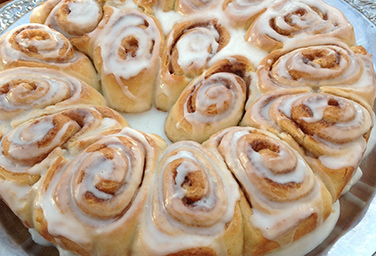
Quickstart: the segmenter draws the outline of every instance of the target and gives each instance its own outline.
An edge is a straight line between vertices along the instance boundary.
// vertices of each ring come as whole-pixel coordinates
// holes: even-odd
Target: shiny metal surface
[[[328,238],[322,244],[309,254],[309,256],[318,255],[342,256],[351,255],[368,256],[373,255],[376,251],[376,199],[375,195],[376,189],[376,148],[363,161],[361,167],[364,174],[360,181],[346,194],[340,198],[341,208],[341,215],[336,227]],[[48,256],[58,255],[57,250],[51,247],[41,247],[33,242],[27,230],[5,204],[0,199],[0,255],[16,255],[24,256],[31,255]],[[363,45],[373,56],[374,63],[376,63],[376,5],[375,0],[327,0],[325,1],[343,11],[346,16],[354,26],[358,45]],[[27,23],[30,10],[39,5],[43,0],[16,0],[0,8],[0,34],[12,27],[20,24]]]

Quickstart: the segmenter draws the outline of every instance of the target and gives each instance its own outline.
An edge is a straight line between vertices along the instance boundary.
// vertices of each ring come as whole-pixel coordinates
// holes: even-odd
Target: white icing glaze
[[[83,244],[88,243],[97,235],[102,233],[105,234],[112,229],[116,229],[122,226],[128,218],[133,218],[134,214],[143,204],[142,203],[145,193],[145,186],[140,188],[141,180],[141,176],[147,184],[155,156],[155,150],[148,142],[144,135],[137,131],[130,128],[125,128],[118,133],[108,136],[92,145],[104,145],[109,148],[114,150],[115,158],[110,161],[108,159],[102,162],[103,158],[100,151],[88,152],[84,151],[78,155],[67,165],[52,177],[47,190],[37,198],[35,204],[37,208],[42,208],[44,216],[48,225],[48,232],[55,237],[62,236],[72,240],[78,244]],[[106,211],[98,212],[102,217],[91,216],[86,212],[92,210],[90,205],[86,205],[82,197],[87,192],[100,196],[104,201]],[[97,184],[98,179],[109,177],[113,180],[121,181],[121,186],[114,195],[110,195],[113,199],[108,200],[109,194],[103,197],[103,191],[98,191]],[[112,217],[108,210],[117,206],[128,209]],[[85,172],[84,180],[80,180],[79,176],[82,167]],[[122,144],[121,137],[130,142],[130,144]],[[130,170],[123,169],[125,163]],[[130,207],[122,200],[128,201]],[[83,211],[82,206],[88,207]],[[117,170],[110,167],[121,168]],[[90,159],[95,159],[94,163]]]
[[[82,83],[78,80],[74,78],[53,70],[41,68],[16,68],[0,72],[1,83],[0,88],[9,85],[10,87],[7,92],[0,95],[0,116],[5,119],[8,113],[22,109],[24,111],[29,110],[36,107],[41,108],[61,102],[66,100],[66,104],[78,100],[81,94],[82,87]]]
[[[158,8],[157,9],[156,7],[154,16],[155,15],[159,21],[163,29],[164,34],[167,35],[172,29],[175,24],[182,21],[184,18],[185,17],[181,14],[177,12],[173,11],[165,12]]]
[[[1,49],[1,54],[3,58],[3,62],[10,63],[14,61],[19,59],[26,60],[35,60],[34,58],[29,56],[23,52],[13,48],[10,42],[10,38],[15,35],[15,42],[24,48],[36,47],[45,60],[61,58],[62,59],[66,58],[68,53],[73,50],[72,46],[69,43],[68,46],[65,50],[65,52],[61,52],[62,47],[65,43],[60,33],[52,30],[47,27],[47,26],[39,24],[26,24],[15,28],[11,30],[4,35],[0,41]],[[35,40],[33,37],[29,38],[26,31],[32,31],[34,30],[41,31],[45,35],[49,35],[43,40]]]
[[[317,34],[337,35],[337,37],[349,35],[343,31],[351,31],[352,27],[340,11],[328,5],[324,1],[308,0],[301,0],[299,1],[289,1],[278,4],[267,9],[254,23],[250,32],[250,39],[251,41],[253,36],[260,32],[280,42],[304,40]],[[286,36],[282,33],[278,33],[272,26],[268,25],[270,20],[274,20],[275,26],[283,30],[294,36]],[[304,14],[299,13],[300,10],[304,10]],[[327,17],[325,20],[320,13]]]
[[[355,172],[354,172],[352,177],[351,179],[342,191],[341,194],[342,195],[343,195],[349,192],[349,191],[361,178],[363,174],[363,173],[359,166]]]
[[[372,130],[370,134],[370,136],[368,140],[366,150],[363,157],[364,158],[368,157],[371,152],[372,152],[376,145],[376,134],[375,121],[376,119],[375,112],[373,112],[373,119],[374,121]]]
[[[219,35],[213,26],[208,28],[198,27],[191,31],[184,34],[177,43],[176,46],[179,53],[183,53],[185,54],[179,54],[178,64],[179,63],[185,73],[188,73],[191,68],[195,66],[199,69],[205,66],[207,62],[217,51],[218,47]]]
[[[283,246],[286,242],[284,239],[280,241],[280,237],[296,226],[298,222],[308,217],[313,213],[318,213],[322,212],[323,204],[322,200],[321,185],[308,165],[299,154],[284,142],[278,139],[275,135],[252,128],[233,127],[224,130],[209,140],[209,147],[214,144],[218,151],[224,159],[227,165],[241,184],[245,192],[251,203],[253,215],[250,220],[255,227],[259,228],[264,237],[278,242]],[[290,192],[286,188],[288,200],[281,200],[276,194],[276,198],[272,198],[273,190],[266,188],[259,184],[263,180],[270,180],[275,184],[298,183],[302,183],[303,190],[296,190],[292,188]],[[259,141],[260,135],[264,142],[260,145],[266,144],[269,141],[278,147],[278,151],[273,152],[277,154],[272,157],[268,156],[262,156],[252,148],[252,143],[248,141],[254,139]],[[319,218],[318,223],[323,220]]]
[[[230,40],[228,44],[220,51],[213,56],[209,63],[211,65],[218,60],[226,58],[230,56],[239,55],[244,56],[251,61],[253,65],[257,66],[261,61],[267,54],[267,52],[261,50],[244,40],[245,35],[245,31],[241,29],[231,29],[228,31],[230,34]]]
[[[244,26],[251,19],[269,7],[281,1],[279,0],[233,0],[228,3],[228,5],[224,6],[224,12],[228,19],[236,26]]]
[[[334,99],[342,108],[341,113],[343,113],[341,118],[338,122],[333,124],[318,131],[313,137],[322,146],[322,151],[327,153],[318,157],[322,164],[332,169],[339,169],[346,166],[357,166],[360,162],[366,147],[366,140],[362,137],[372,126],[372,117],[368,111],[360,105],[349,100],[335,96],[326,94],[298,94],[296,95],[279,97],[269,104],[270,108],[262,111],[260,124],[265,123],[267,126],[270,122],[275,128],[280,129],[274,124],[277,124],[286,118],[291,118],[291,109],[299,104],[303,104],[311,109],[313,116],[300,118],[307,122],[313,122],[320,121],[324,114],[324,110],[327,108],[326,104],[329,98]],[[286,116],[278,115],[276,120],[271,120],[269,115],[271,111],[280,111]],[[320,137],[324,135],[331,140]],[[259,111],[256,105],[255,111]]]
[[[81,2],[72,2],[68,3],[68,5],[70,12],[68,16],[68,21],[72,23],[79,24],[79,27],[87,27],[94,19],[94,21],[98,21],[100,17],[98,15],[99,11],[99,7],[95,2],[87,1],[89,0],[84,0]]]
[[[27,165],[23,165],[22,161],[39,156],[54,151],[52,150],[61,145],[63,136],[66,135],[68,127],[78,125],[72,121],[65,123],[61,129],[56,133],[50,143],[44,146],[39,145],[39,142],[43,142],[44,138],[50,133],[52,134],[51,130],[55,128],[52,122],[54,116],[49,116],[44,118],[43,117],[36,121],[31,121],[20,126],[10,132],[6,137],[10,143],[8,151],[9,157],[2,154],[0,156],[0,163],[4,168],[12,170],[14,172],[22,172],[31,167]],[[28,170],[29,174],[33,174],[32,170]],[[16,159],[14,161],[10,158]]]
[[[28,230],[30,234],[32,239],[35,243],[40,245],[43,246],[53,246],[53,244],[44,238],[33,228],[29,228]]]
[[[86,32],[90,32],[97,26],[99,22],[102,17],[102,10],[100,5],[94,0],[62,0],[52,9],[47,18],[44,24],[58,31],[68,38],[77,35],[82,35]]]
[[[324,241],[330,234],[334,228],[339,218],[340,212],[340,205],[338,199],[333,205],[333,211],[331,215],[320,225],[314,230],[299,239],[291,244],[285,247],[280,248],[273,252],[266,254],[266,256],[288,256],[292,255],[299,256],[303,256],[307,254],[315,248]]]
[[[238,186],[229,173],[223,163],[219,162],[216,158],[203,148],[198,143],[185,141],[176,143],[169,146],[166,150],[160,164],[158,171],[151,182],[152,186],[149,191],[149,197],[146,210],[141,220],[140,233],[142,244],[136,246],[137,250],[134,253],[147,253],[155,255],[163,255],[180,251],[191,248],[201,247],[209,247],[218,252],[224,249],[223,244],[217,242],[217,240],[223,233],[225,229],[225,225],[233,218],[235,205],[239,198]],[[189,207],[179,203],[185,192],[183,188],[177,186],[180,182],[185,180],[187,174],[197,171],[198,168],[205,173],[205,182],[208,182],[209,191],[206,196],[195,202],[195,207]],[[171,177],[173,174],[165,174],[169,165],[174,162],[183,160],[178,169],[178,173],[175,178]],[[164,185],[169,189],[173,189],[172,197],[164,197]],[[184,216],[180,215],[178,220],[176,216],[170,215],[171,211],[177,211],[186,212]],[[191,217],[194,225],[187,225],[182,220],[186,221]],[[169,181],[165,179],[166,175],[174,180]]]
[[[129,79],[137,76],[140,72],[154,68],[154,65],[158,65],[161,40],[161,34],[158,27],[153,19],[140,11],[133,9],[124,9],[112,8],[113,12],[108,21],[104,24],[100,23],[100,29],[92,32],[91,36],[94,43],[94,48],[100,47],[101,51],[101,59],[103,62],[100,73],[103,80],[106,75],[113,74],[118,84],[120,85],[124,95],[133,100],[137,100],[136,96],[129,90],[127,84],[120,79]],[[150,87],[140,87],[141,91]],[[135,52],[133,48],[136,48]]]
[[[192,83],[186,90],[188,91],[193,90],[183,101],[183,118],[191,124],[192,130],[191,132],[194,137],[201,136],[207,126],[210,125],[218,124],[218,129],[221,127],[226,127],[229,125],[236,125],[240,119],[244,107],[246,95],[246,89],[243,80],[238,76],[234,74],[221,72],[222,73],[216,73],[205,79],[203,78],[199,78]],[[185,129],[185,127],[180,125],[182,120],[177,120],[176,125],[177,129]],[[190,110],[192,106],[190,106],[192,98],[193,98],[195,112]],[[214,105],[216,110],[215,114],[209,113]],[[179,102],[183,99],[180,97]]]

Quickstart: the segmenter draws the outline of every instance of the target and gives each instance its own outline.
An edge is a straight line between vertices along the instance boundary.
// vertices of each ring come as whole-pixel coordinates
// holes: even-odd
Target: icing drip
[[[176,44],[177,50],[180,53],[185,53],[183,54],[179,54],[178,64],[179,64],[185,73],[189,73],[190,69],[194,68],[196,69],[200,69],[206,65],[208,59],[209,59],[217,52],[218,46],[219,35],[217,31],[212,27],[210,29],[199,27],[194,30],[186,33]]]
[[[1,47],[0,51],[4,62],[8,64],[18,60],[35,61],[63,63],[66,62],[71,62],[77,59],[78,55],[75,54],[72,46],[60,33],[52,30],[45,25],[37,24],[27,24],[18,27],[10,31],[4,36],[0,42]],[[37,49],[32,51],[29,49]]]
[[[170,145],[163,154],[158,170],[151,183],[153,185],[150,189],[148,206],[141,221],[140,236],[144,244],[136,247],[139,253],[147,253],[155,255],[164,255],[185,250],[191,248],[209,247],[218,252],[224,249],[222,244],[216,242],[225,231],[225,226],[233,219],[235,205],[239,198],[239,194],[237,185],[224,165],[198,143],[185,141]],[[191,194],[194,190],[204,188],[201,193]]]
[[[127,236],[132,236],[136,223],[136,217],[143,207],[146,196],[146,190],[149,185],[150,176],[156,160],[156,141],[152,142],[152,138],[135,130],[129,128],[125,128],[118,133],[106,136],[94,143],[72,159],[69,163],[51,173],[50,181],[46,190],[41,192],[36,199],[36,207],[43,210],[43,215],[48,225],[48,233],[57,239],[58,245],[62,246],[59,242],[59,236],[69,239],[80,246],[86,245],[85,249],[92,254],[100,253],[101,245],[114,246],[113,241],[106,240],[107,235],[112,237],[117,233],[114,250],[129,250],[122,247],[127,246]],[[95,245],[89,241],[96,241]]]
[[[111,8],[113,12],[109,19],[99,31],[94,31],[93,35],[95,43],[95,48],[99,47],[103,64],[101,70],[102,80],[105,75],[113,74],[118,84],[121,85],[124,95],[136,102],[137,98],[131,91],[122,79],[130,79],[135,77],[143,71],[152,68],[156,65],[156,59],[159,55],[161,39],[161,34],[158,27],[153,18],[150,17],[137,10],[131,9],[123,9]]]
[[[252,208],[252,214],[249,221],[268,239],[276,241],[282,245],[288,244],[293,241],[293,237],[284,237],[304,220],[314,214],[318,214],[317,224],[319,225],[323,219],[324,207],[322,185],[302,157],[285,143],[272,134],[252,128],[233,127],[224,130],[206,142],[207,146],[216,148],[243,188]]]
[[[261,48],[270,51],[276,48],[281,48],[280,44],[290,41],[295,42],[299,40],[306,40],[317,35],[326,35],[331,36],[345,40],[354,45],[355,38],[351,24],[346,19],[340,11],[328,5],[324,1],[308,0],[301,0],[299,1],[283,1],[269,8],[262,14],[258,17],[247,33],[247,39],[251,42],[256,44]]]
[[[15,114],[19,114],[20,110],[25,111],[35,108],[42,108],[56,104],[69,104],[80,99],[83,84],[78,80],[60,73],[47,69],[17,68],[1,72],[1,86],[4,90],[0,97],[0,116],[4,119],[12,118]]]
[[[45,24],[58,31],[62,33],[64,36],[69,37],[82,35],[85,33],[91,32],[97,26],[103,15],[102,8],[99,3],[94,0],[62,0],[54,7],[46,19]]]
[[[218,121],[227,122],[225,121],[234,118],[233,113],[239,113],[244,108],[245,96],[245,86],[243,80],[239,81],[240,77],[230,73],[216,73],[205,81],[199,81],[196,87],[192,91],[190,95],[186,100],[184,106],[184,117],[188,122],[192,124],[193,134],[197,134],[202,132],[204,127],[203,126],[210,123],[214,123]],[[196,110],[193,113],[190,109],[192,108]],[[191,102],[195,103],[191,106]],[[180,126],[178,122],[176,126]]]

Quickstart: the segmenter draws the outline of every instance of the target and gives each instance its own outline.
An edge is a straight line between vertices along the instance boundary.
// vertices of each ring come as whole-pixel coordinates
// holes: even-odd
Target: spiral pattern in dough
[[[239,244],[239,216],[235,208],[239,195],[238,188],[226,166],[198,143],[189,141],[182,141],[169,146],[163,154],[153,180],[149,195],[151,205],[146,211],[141,222],[140,231],[136,244],[136,253],[152,255],[164,255],[184,252],[188,255],[194,251],[201,251],[201,255],[217,255],[227,243],[217,244],[218,239],[225,236],[229,229]]]
[[[233,25],[237,27],[243,27],[247,28],[249,25],[256,17],[258,15],[277,2],[279,0],[224,0],[222,8],[226,16]]]
[[[150,178],[154,170],[159,151],[166,145],[160,138],[154,137],[129,128],[125,128],[115,133],[104,136],[75,157],[72,161],[58,169],[49,171],[48,175],[44,181],[45,188],[40,191],[36,200],[35,222],[37,230],[48,239],[56,242],[65,249],[81,254],[100,255],[117,254],[121,252],[127,255],[130,251],[130,246],[139,215],[145,204],[147,189],[150,185]]]
[[[284,0],[268,9],[258,17],[248,30],[246,36],[246,40],[266,51],[271,51],[283,47],[283,45],[289,42],[293,43],[299,40],[309,40],[317,36],[333,37],[341,40],[350,45],[355,45],[355,37],[352,25],[339,10],[331,6],[320,0],[298,0],[288,1]]]
[[[16,27],[6,33],[0,37],[0,70],[18,67],[43,67],[57,69],[80,79],[96,89],[99,89],[99,84],[97,78],[97,74],[93,65],[87,56],[80,52],[75,51],[72,45],[67,38],[57,31],[54,30],[45,25],[39,24],[25,24]]]
[[[311,46],[295,47],[291,49],[287,49],[275,51],[270,54],[261,62],[257,72],[259,78],[258,83],[259,90],[263,93],[274,90],[289,88],[304,87],[309,87],[313,89],[320,89],[326,91],[340,90],[346,92],[350,95],[358,95],[372,105],[373,103],[375,91],[375,77],[371,57],[360,45],[351,49],[344,43],[328,40],[321,38],[319,42],[310,42]]]
[[[165,129],[167,135],[171,141],[185,140],[188,139],[202,142],[207,139],[216,132],[224,128],[238,124],[243,114],[247,90],[244,80],[240,76],[230,73],[220,72],[204,78],[199,78],[186,87],[170,112],[166,122]]]
[[[2,69],[4,69],[6,65],[10,65],[14,62],[19,60],[22,61],[35,61],[57,63],[61,63],[61,64],[69,62],[77,58],[73,48],[68,39],[58,32],[44,25],[38,24],[27,24],[14,28],[3,36],[0,41],[0,52],[2,59]]]
[[[78,36],[88,33],[94,30],[98,25],[103,15],[102,5],[99,1],[93,0],[62,0],[52,9],[47,18],[44,24],[60,32],[67,37]]]
[[[242,125],[249,125],[273,131],[286,139],[298,149],[304,148],[305,152],[301,152],[313,168],[323,179],[335,199],[337,198],[359,164],[364,152],[369,133],[373,125],[372,111],[367,104],[363,105],[348,99],[325,93],[318,93],[290,90],[283,90],[278,92],[267,94],[256,101],[247,111],[242,121]],[[289,136],[282,135],[288,133]]]
[[[51,106],[68,106],[74,104],[87,104],[106,105],[105,100],[97,91],[75,78],[55,70],[43,68],[36,68],[20,67],[0,72],[0,116],[2,121],[13,119],[20,115],[33,109],[42,109]]]
[[[331,213],[331,196],[324,186],[314,174],[309,166],[297,152],[276,136],[268,132],[249,127],[233,127],[222,130],[203,144],[210,149],[216,150],[222,157],[236,178],[245,193],[242,205],[242,211],[245,218],[245,254],[254,255],[263,254],[273,248],[285,245],[290,243],[319,225]],[[258,238],[253,235],[255,229],[259,230],[264,239]],[[314,219],[304,228],[299,226],[309,219]],[[299,234],[298,229],[304,229],[303,234]]]
[[[72,39],[72,43],[77,47],[92,56],[95,65],[101,76],[102,87],[102,91],[110,106],[119,111],[126,112],[141,112],[149,109],[152,105],[154,85],[159,67],[160,59],[160,51],[163,40],[161,29],[159,24],[156,19],[135,9],[119,9],[115,7],[104,6],[104,17],[97,28],[91,33],[81,38],[76,38]]]
[[[168,35],[164,51],[162,57],[161,78],[161,83],[156,92],[156,104],[157,108],[166,111],[173,105],[186,85],[196,76],[202,74],[211,58],[221,50],[229,41],[229,35],[226,29],[215,19],[206,20],[203,19],[184,22],[176,24]]]

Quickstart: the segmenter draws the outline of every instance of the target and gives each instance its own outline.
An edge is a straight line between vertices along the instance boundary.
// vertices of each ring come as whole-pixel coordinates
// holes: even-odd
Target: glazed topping
[[[121,78],[128,79],[135,76],[152,64],[154,59],[159,55],[161,39],[161,34],[154,20],[150,17],[137,10],[127,9],[121,9],[112,8],[113,12],[106,24],[103,24],[103,27],[96,38],[96,46],[101,48],[101,55],[103,60],[102,75],[105,74],[113,73],[121,85]]]
[[[249,123],[265,129],[273,129],[279,132],[283,131],[288,133],[309,152],[319,159],[327,168],[338,169],[349,166],[357,166],[361,159],[367,142],[363,136],[372,128],[373,119],[369,111],[361,105],[353,101],[340,97],[323,93],[302,93],[298,91],[291,90],[285,93],[280,92],[262,97],[250,108],[246,115],[247,117],[251,117]],[[290,96],[288,92],[293,92]]]
[[[374,78],[372,74],[372,66],[369,66],[368,61],[366,56],[353,53],[346,45],[338,43],[338,45],[326,45],[305,47],[296,49],[290,52],[281,52],[277,59],[272,55],[265,59],[259,69],[258,74],[260,78],[260,87],[262,91],[268,91],[274,89],[307,86],[315,89],[326,86],[335,86],[353,88],[359,88],[360,92],[363,88],[372,92],[374,85]]]
[[[196,86],[190,86],[190,93],[185,100],[184,107],[184,118],[191,123],[205,123],[214,122],[231,117],[233,113],[236,113],[243,108],[246,94],[245,84],[243,79],[236,75],[231,73],[217,73],[204,80],[198,79],[197,82],[192,84]]]
[[[255,18],[255,16],[259,14],[276,3],[281,0],[225,0],[223,4],[223,10],[225,14],[230,20],[230,22],[236,26],[240,26],[243,27],[247,26],[247,23]]]
[[[102,8],[98,2],[94,0],[64,0],[54,7],[54,8],[49,15],[45,23],[47,25],[59,31],[68,37],[75,36],[83,35],[84,33],[88,33],[94,30],[98,24],[102,17],[103,13]]]
[[[78,80],[53,70],[32,68],[17,68],[1,72],[0,75],[1,80],[0,89],[0,115],[3,120],[7,118],[12,118],[15,116],[11,113],[19,113],[20,110],[25,111],[35,108],[43,108],[47,106],[54,105],[58,103],[67,104],[78,100],[81,94],[83,84]]]
[[[284,104],[283,99],[276,100],[275,106],[279,104],[279,109],[286,117],[290,118],[306,133],[312,136],[314,135],[325,140],[331,141],[335,143],[345,143],[356,139],[363,136],[369,130],[372,125],[372,118],[369,112],[361,105],[347,99],[326,94],[307,94],[290,98],[291,105]]]
[[[79,243],[90,240],[93,235],[107,232],[112,229],[122,229],[126,226],[125,222],[129,219],[134,222],[133,216],[135,211],[139,211],[145,196],[144,186],[148,186],[149,174],[152,170],[155,159],[155,145],[151,138],[135,130],[129,128],[125,128],[116,134],[103,137],[79,154],[61,171],[57,171],[52,178],[47,190],[37,200],[36,204],[43,209],[45,218],[48,224],[48,232],[56,237],[60,235]]]
[[[217,161],[204,150],[199,144],[186,142],[176,143],[169,148],[163,157],[160,168],[161,173],[158,177],[162,183],[163,198],[159,199],[165,204],[166,211],[175,219],[187,226],[209,227],[221,222],[223,214],[227,212],[227,205],[234,205],[233,197],[229,203],[229,198],[223,196],[231,184],[226,186],[221,173],[226,171],[221,164],[221,170],[216,172]],[[217,177],[218,182],[213,182],[213,177]],[[229,211],[233,212],[233,209]]]
[[[73,169],[74,176],[72,180],[72,191],[71,193],[74,198],[75,204],[79,207],[81,211],[91,216],[101,219],[114,218],[122,213],[125,208],[129,207],[136,192],[141,183],[144,169],[144,161],[145,157],[143,149],[134,141],[123,138],[111,138],[103,140],[86,149],[84,154],[80,156],[78,161],[68,167]],[[105,208],[106,211],[100,210]]]
[[[264,236],[269,239],[278,241],[278,238],[292,229],[303,220],[313,214],[322,212],[322,202],[321,187],[311,169],[301,156],[285,143],[272,134],[252,128],[233,127],[224,130],[209,140],[209,144],[214,145],[225,161],[243,188],[252,207],[253,214],[251,218],[252,224],[259,228]]]
[[[62,63],[72,61],[77,58],[77,57],[72,46],[69,42],[63,35],[56,31],[55,31],[44,25],[38,24],[27,24],[15,28],[2,37],[0,41],[0,51],[3,58],[3,63],[10,64],[13,62],[18,60],[29,61],[45,62]]]
[[[223,234],[226,224],[230,222],[234,214],[235,204],[239,198],[238,186],[225,166],[223,162],[216,158],[198,143],[187,141],[171,144],[164,153],[160,162],[157,173],[152,182],[153,186],[150,191],[152,207],[147,210],[143,219],[141,231],[145,241],[155,255],[167,254],[186,249],[207,246],[213,247],[217,238]]]
[[[327,35],[342,39],[351,44],[355,43],[353,28],[340,11],[322,1],[312,0],[302,0],[298,1],[284,1],[268,9],[257,19],[248,32],[247,38],[250,42],[255,43],[261,48],[270,51],[276,48],[282,47],[278,44],[301,39],[305,40],[316,35]],[[266,45],[262,46],[264,42]],[[260,40],[261,37],[265,38]]]
[[[169,72],[176,75],[182,76],[184,75],[191,78],[201,74],[206,67],[211,58],[227,44],[229,40],[229,36],[226,30],[222,26],[218,24],[217,20],[202,21],[198,20],[193,22],[180,23],[175,26],[172,33],[168,36],[167,43],[167,60]]]
[[[65,116],[57,114],[58,115],[42,117],[36,120],[25,123],[13,130],[6,136],[2,142],[2,151],[3,153],[1,162],[6,161],[3,163],[6,167],[10,164],[20,166],[30,167],[40,162],[47,157],[49,153],[53,151],[56,147],[60,147],[78,131],[80,127],[77,123]],[[18,171],[16,167],[14,171]]]

